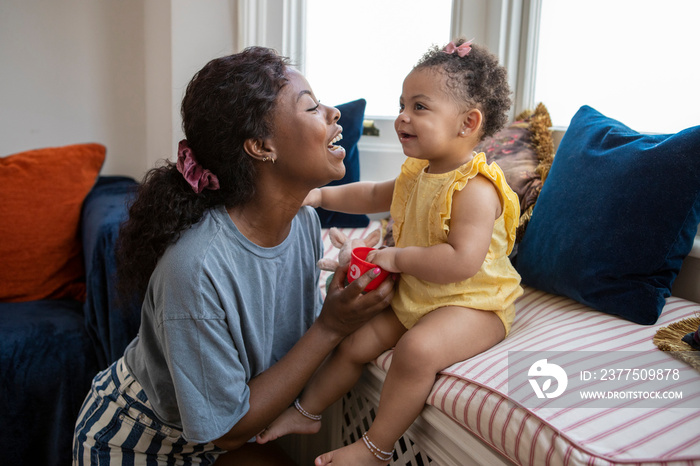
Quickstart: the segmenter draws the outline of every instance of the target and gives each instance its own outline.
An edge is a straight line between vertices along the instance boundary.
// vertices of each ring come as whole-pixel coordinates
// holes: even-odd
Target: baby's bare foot
[[[264,430],[256,436],[256,443],[263,444],[288,434],[294,433],[301,434],[315,434],[321,429],[321,421],[309,419],[301,414],[296,408],[292,406],[286,410]]]

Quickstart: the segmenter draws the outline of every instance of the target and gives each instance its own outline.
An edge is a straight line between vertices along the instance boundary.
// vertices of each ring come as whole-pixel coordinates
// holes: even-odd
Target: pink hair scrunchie
[[[205,189],[216,190],[220,188],[218,178],[210,171],[202,167],[197,162],[192,151],[189,147],[185,138],[179,142],[178,150],[177,169],[196,193],[200,193]]]

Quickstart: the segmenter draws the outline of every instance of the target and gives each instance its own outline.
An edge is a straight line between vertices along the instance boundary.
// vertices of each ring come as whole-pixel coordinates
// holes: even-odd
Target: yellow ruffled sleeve
[[[496,163],[488,164],[485,154],[482,152],[474,155],[472,160],[455,171],[454,179],[448,187],[440,213],[442,227],[444,231],[449,232],[449,222],[451,215],[453,195],[455,191],[460,191],[466,186],[467,182],[478,174],[484,176],[492,182],[501,195],[504,221],[506,230],[508,245],[507,251],[509,255],[515,245],[516,232],[520,215],[519,199],[507,182],[504,174],[501,169]]]

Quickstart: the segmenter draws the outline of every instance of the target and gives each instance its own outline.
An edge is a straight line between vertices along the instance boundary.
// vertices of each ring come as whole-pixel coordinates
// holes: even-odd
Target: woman
[[[183,128],[187,139],[180,142],[178,161],[149,171],[119,237],[118,276],[123,297],[137,297],[143,301],[141,329],[123,357],[97,376],[78,417],[74,439],[74,463],[166,462],[179,460],[211,465],[223,452],[231,452],[221,459],[241,464],[278,464],[280,452],[251,443],[252,439],[293,402],[315,370],[341,340],[389,304],[393,293],[391,280],[369,294],[361,294],[364,287],[378,274],[376,269],[344,289],[341,273],[337,273],[322,304],[319,293],[316,262],[322,255],[319,220],[311,207],[300,208],[309,190],[344,176],[344,149],[333,145],[340,137],[339,110],[319,104],[306,79],[271,49],[254,47],[234,55],[210,61],[189,83],[182,105]]]

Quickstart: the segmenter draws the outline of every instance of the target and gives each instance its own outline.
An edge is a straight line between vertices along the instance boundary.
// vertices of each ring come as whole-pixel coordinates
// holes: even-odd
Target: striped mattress
[[[526,287],[524,295],[516,302],[516,317],[510,334],[504,341],[482,354],[450,366],[439,374],[427,403],[437,408],[513,463],[527,465],[599,465],[622,464],[651,465],[683,465],[700,464],[700,372],[656,348],[651,340],[658,329],[685,318],[700,316],[700,305],[675,297],[669,298],[658,322],[652,326],[643,326],[593,310],[572,300]],[[535,407],[509,396],[509,356],[525,352],[565,352],[572,354],[599,354],[606,353],[628,355],[650,354],[665,367],[679,368],[682,374],[678,381],[668,379],[668,386],[683,393],[683,399],[666,403],[663,407],[648,406],[637,400],[626,400],[603,406],[600,400],[581,400],[562,406],[548,400]],[[361,237],[382,225],[374,220],[366,229],[343,229],[350,238]],[[389,369],[392,357],[391,349],[379,357],[374,364],[385,372]],[[330,258],[337,254],[324,230],[325,255]],[[323,272],[320,286],[324,286],[328,272]]]

